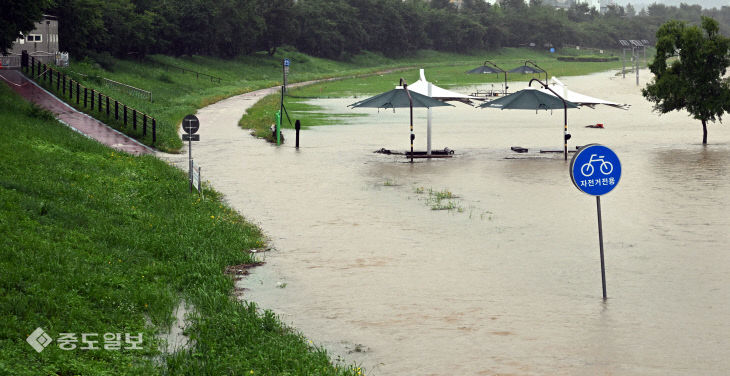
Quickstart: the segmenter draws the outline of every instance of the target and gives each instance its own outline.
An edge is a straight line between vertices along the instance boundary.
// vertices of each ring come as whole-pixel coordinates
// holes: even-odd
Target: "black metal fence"
[[[36,60],[32,56],[24,55],[21,59],[21,66],[24,72],[37,82],[41,82],[51,89],[68,99],[69,104],[75,102],[78,107],[82,107],[90,114],[104,114],[109,118],[113,118],[125,127],[131,125],[135,131],[139,128],[137,124],[141,123],[143,138],[148,132],[148,125],[151,129],[152,143],[153,147],[157,139],[157,120],[149,115],[128,106],[94,89],[81,85],[79,81],[69,78],[66,74]]]
[[[172,65],[168,64],[162,64],[160,63],[161,66],[165,68],[166,71],[171,69],[174,70],[179,70],[183,73],[189,73],[193,74],[197,77],[195,78],[205,77],[209,78],[211,82],[215,82],[220,83],[222,78],[199,72],[185,68]]]

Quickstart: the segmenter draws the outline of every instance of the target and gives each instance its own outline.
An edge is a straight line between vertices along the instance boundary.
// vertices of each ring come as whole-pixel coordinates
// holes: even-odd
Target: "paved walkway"
[[[125,135],[101,122],[73,108],[39,86],[17,70],[0,70],[0,79],[24,98],[55,114],[56,118],[71,128],[99,142],[115,149],[135,155],[153,154],[154,150]]]

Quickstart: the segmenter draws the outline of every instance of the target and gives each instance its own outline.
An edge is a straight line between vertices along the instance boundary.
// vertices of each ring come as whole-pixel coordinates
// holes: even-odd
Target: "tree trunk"
[[[707,143],[707,124],[706,120],[703,119],[702,121],[703,129],[703,145],[706,145]]]

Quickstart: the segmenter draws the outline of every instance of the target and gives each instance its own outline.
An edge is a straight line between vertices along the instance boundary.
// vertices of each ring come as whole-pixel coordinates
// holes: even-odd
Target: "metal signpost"
[[[200,135],[195,134],[199,128],[199,120],[195,115],[189,114],[184,117],[182,124],[183,129],[186,133],[182,135],[182,140],[189,142],[189,186],[190,192],[192,192],[193,186],[193,167],[192,150],[191,146],[193,141],[200,141]]]
[[[580,148],[573,157],[570,167],[570,174],[573,184],[581,191],[585,193],[596,197],[598,224],[601,267],[603,299],[607,300],[604,255],[600,197],[610,192],[618,185],[621,175],[621,164],[616,154],[610,148],[597,144],[590,144]]]
[[[283,82],[284,90],[286,90],[288,74],[289,74],[290,61],[288,58],[283,60]]]

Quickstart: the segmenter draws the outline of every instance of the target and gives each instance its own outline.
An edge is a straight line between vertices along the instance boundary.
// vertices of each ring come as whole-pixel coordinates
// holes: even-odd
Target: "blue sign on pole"
[[[289,67],[290,65],[290,61],[287,57],[287,59],[284,59],[284,65],[285,67]]]
[[[571,162],[570,169],[570,176],[575,186],[581,191],[585,193],[596,197],[600,254],[602,282],[603,299],[607,300],[605,269],[600,197],[605,194],[613,190],[619,182],[621,175],[621,164],[616,154],[610,148],[597,144],[590,144],[581,148],[574,156]]]
[[[583,147],[575,154],[571,162],[570,171],[571,178],[575,186],[584,193],[594,196],[600,196],[608,193],[614,189],[619,182],[621,175],[621,164],[618,157],[612,150],[605,146],[597,144],[591,144]]]
[[[555,48],[551,47],[550,50],[551,53],[555,53]]]

